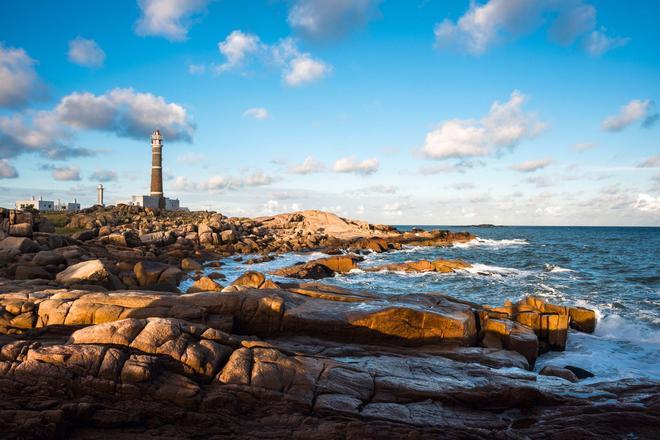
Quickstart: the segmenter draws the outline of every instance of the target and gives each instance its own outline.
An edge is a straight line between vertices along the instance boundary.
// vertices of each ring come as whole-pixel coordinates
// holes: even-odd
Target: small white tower
[[[99,184],[97,188],[97,204],[103,206],[104,206],[104,188],[102,184]]]

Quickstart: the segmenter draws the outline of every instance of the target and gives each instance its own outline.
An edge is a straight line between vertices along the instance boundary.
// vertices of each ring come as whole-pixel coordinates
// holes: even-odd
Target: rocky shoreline
[[[447,246],[472,240],[474,235],[444,231],[400,232],[391,227],[343,219],[326,212],[310,211],[253,219],[225,217],[216,213],[159,212],[121,205],[106,209],[98,207],[68,217],[68,234],[58,234],[47,217],[19,211],[0,210],[0,414],[5,438],[191,437],[238,438],[566,438],[654,438],[660,428],[659,383],[637,378],[615,382],[582,381],[590,373],[575,366],[547,367],[537,373],[532,370],[538,356],[553,350],[564,350],[571,331],[593,332],[597,324],[594,310],[549,304],[534,296],[490,308],[431,291],[384,297],[373,291],[349,290],[315,281],[353,270],[450,273],[470,267],[470,262],[454,260],[420,261],[362,269],[360,253],[395,250],[405,246]],[[332,256],[264,273],[249,271],[227,285],[219,259],[259,253],[253,262],[277,257],[278,253],[319,251]],[[187,292],[180,292],[181,281],[190,276],[195,281]]]

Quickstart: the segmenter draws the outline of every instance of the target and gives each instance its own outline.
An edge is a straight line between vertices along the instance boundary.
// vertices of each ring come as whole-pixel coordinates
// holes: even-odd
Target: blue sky
[[[643,1],[521,0],[445,1],[343,0],[239,1],[179,0],[53,1],[11,0],[0,3],[0,206],[13,206],[14,200],[34,195],[93,204],[96,184],[103,182],[110,203],[148,192],[150,159],[149,134],[157,125],[165,132],[165,193],[193,209],[214,209],[229,215],[263,215],[299,209],[328,209],[345,216],[392,224],[660,225],[660,125],[658,121],[660,84],[660,3]]]

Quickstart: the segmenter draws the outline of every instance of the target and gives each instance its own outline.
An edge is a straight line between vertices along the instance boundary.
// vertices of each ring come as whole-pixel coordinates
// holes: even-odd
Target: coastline
[[[44,438],[61,431],[86,436],[133,430],[135,436],[161,435],[192,436],[204,433],[245,438],[268,427],[276,438],[295,435],[383,437],[415,431],[423,435],[486,438],[506,433],[514,438],[566,435],[623,436],[632,431],[642,438],[650,438],[660,422],[652,395],[657,395],[660,382],[646,378],[591,382],[562,367],[540,373],[530,369],[542,353],[562,351],[577,331],[593,332],[597,316],[591,309],[555,305],[528,294],[516,302],[487,306],[439,293],[408,292],[385,295],[377,289],[343,288],[336,283],[362,272],[378,278],[401,272],[461,281],[462,272],[480,263],[418,258],[414,263],[364,267],[363,257],[420,248],[459,250],[482,237],[438,231],[400,234],[391,227],[343,219],[327,213],[303,212],[257,219],[229,219],[213,213],[174,214],[120,207],[113,211],[98,209],[69,217],[68,227],[81,229],[71,236],[56,235],[42,217],[13,223],[13,235],[0,242],[2,250],[1,372],[8,408],[0,411],[0,417],[18,437],[33,428],[10,415],[23,410],[44,425]],[[289,264],[284,272],[260,273],[250,269],[290,254],[318,252],[303,264]],[[236,263],[236,279],[227,278],[222,269],[241,255],[251,256]],[[191,274],[195,293],[179,293],[180,282]],[[44,409],[30,408],[30,404],[52,394],[58,396]],[[181,415],[176,421],[165,415],[174,411]],[[66,395],[54,391],[63,385]]]

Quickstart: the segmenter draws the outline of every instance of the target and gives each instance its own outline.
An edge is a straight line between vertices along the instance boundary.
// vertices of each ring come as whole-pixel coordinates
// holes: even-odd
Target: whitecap
[[[518,276],[527,274],[527,271],[522,270],[513,268],[502,267],[478,263],[474,263],[469,267],[455,270],[458,272],[466,272],[472,274],[478,275],[501,276]]]
[[[454,243],[453,247],[461,248],[480,247],[487,247],[500,248],[504,247],[517,246],[527,245],[530,243],[524,239],[503,239],[499,240],[479,238],[474,239],[463,243]]]
[[[577,272],[574,270],[570,269],[561,267],[557,265],[551,264],[545,264],[543,269],[547,272],[554,273],[558,273]]]

